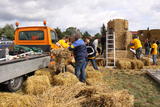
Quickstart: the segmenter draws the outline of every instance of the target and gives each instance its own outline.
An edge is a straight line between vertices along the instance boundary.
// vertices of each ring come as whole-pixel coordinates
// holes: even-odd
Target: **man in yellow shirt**
[[[68,48],[69,47],[69,43],[68,42],[69,38],[67,37],[63,37],[63,38],[59,40],[56,44],[58,47],[63,48]]]
[[[153,61],[153,65],[156,65],[157,55],[158,51],[156,50],[158,50],[158,46],[154,40],[151,46],[151,52]]]
[[[136,35],[135,37],[134,35],[132,43],[130,43],[130,46],[134,46],[134,47],[136,51],[136,58],[139,59],[140,59],[140,57],[142,53],[142,46],[141,42]]]

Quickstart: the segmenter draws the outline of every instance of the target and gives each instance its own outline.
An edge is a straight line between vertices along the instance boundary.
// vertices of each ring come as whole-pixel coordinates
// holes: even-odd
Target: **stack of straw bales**
[[[108,28],[107,28],[109,31],[109,33],[111,28],[115,33],[115,41],[116,49],[121,50],[127,49],[127,47],[132,38],[132,34],[128,31],[128,21],[127,20],[119,19],[115,19],[108,22]]]
[[[48,77],[49,76],[43,75],[41,76],[32,76],[28,78],[27,79],[24,86],[24,92],[28,94],[35,95],[41,94],[49,88],[51,87],[50,81]]]

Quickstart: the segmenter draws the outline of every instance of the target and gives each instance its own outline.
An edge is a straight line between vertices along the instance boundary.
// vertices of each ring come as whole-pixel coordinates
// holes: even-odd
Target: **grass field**
[[[109,71],[111,72],[105,72],[104,75],[105,75],[104,78],[107,83],[112,89],[117,90],[126,89],[128,90],[130,94],[134,95],[135,99],[135,103],[134,106],[137,107],[160,107],[160,84],[157,83],[152,79],[144,72],[140,71],[126,71],[120,70],[115,72]]]

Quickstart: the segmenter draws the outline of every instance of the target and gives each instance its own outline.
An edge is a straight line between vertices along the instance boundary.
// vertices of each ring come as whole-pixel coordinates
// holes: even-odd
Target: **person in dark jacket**
[[[86,67],[89,61],[91,61],[92,65],[95,70],[98,70],[98,67],[97,66],[95,56],[96,58],[96,50],[94,45],[93,44],[90,40],[90,38],[86,38],[85,41],[88,55]]]
[[[76,65],[75,63],[75,74],[77,77],[81,82],[85,82],[86,80],[86,75],[85,71],[86,65],[87,51],[86,46],[84,42],[81,38],[81,35],[77,33],[73,35],[72,34],[73,40],[73,42],[69,48],[69,50],[72,50],[74,55]]]
[[[147,38],[144,45],[145,51],[145,55],[149,55],[150,53],[151,44],[150,43]]]

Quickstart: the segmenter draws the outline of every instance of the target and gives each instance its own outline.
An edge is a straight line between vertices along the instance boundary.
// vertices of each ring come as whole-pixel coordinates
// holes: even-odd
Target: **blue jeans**
[[[97,63],[96,65],[96,60],[94,59],[87,59],[87,61],[86,66],[87,66],[89,61],[91,61],[92,65],[95,70],[98,70]]]
[[[158,55],[152,55],[153,63],[154,64],[156,64],[157,56]]]
[[[146,47],[145,50],[145,55],[149,55],[150,53],[150,47]]]
[[[76,61],[75,70],[75,74],[77,77],[81,82],[85,82],[86,80],[86,75],[85,71],[86,65],[86,59],[81,59],[83,60]]]

